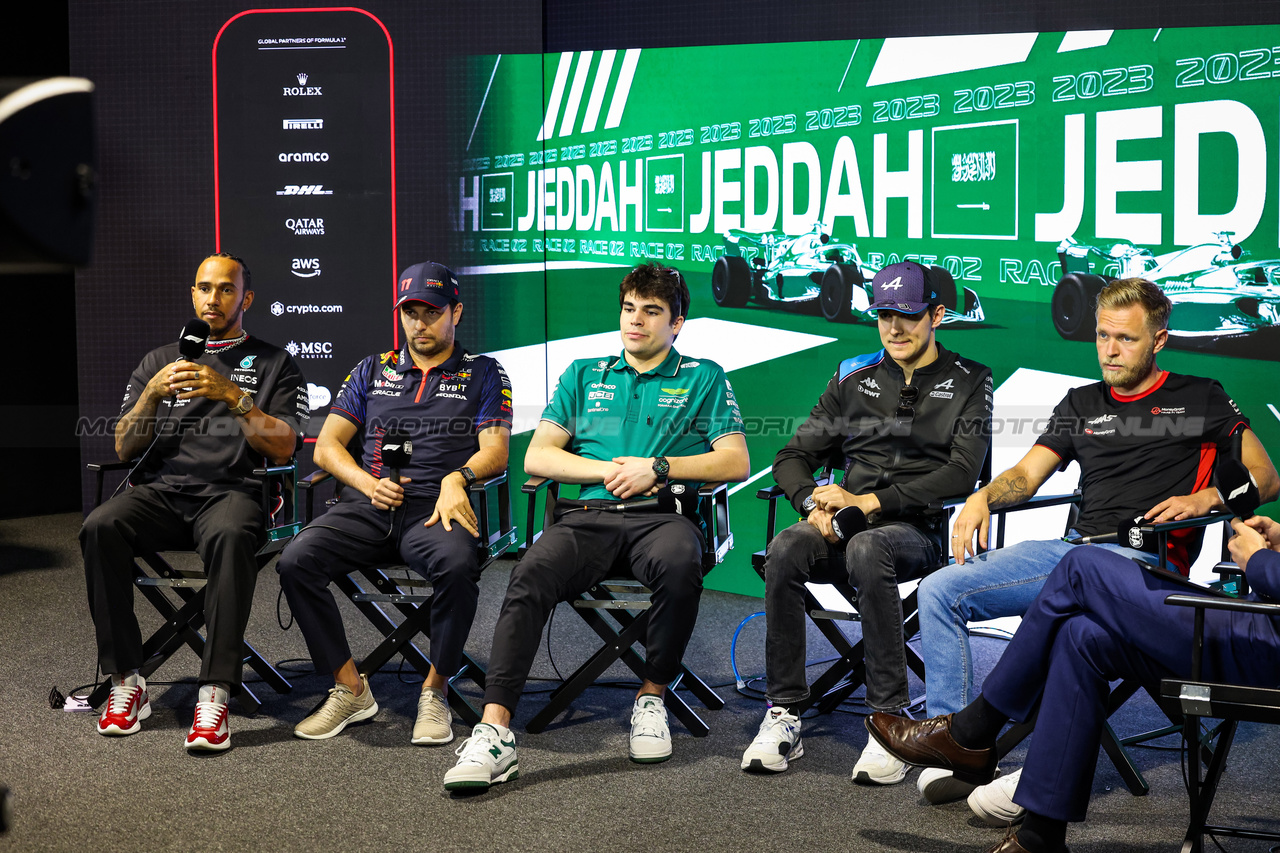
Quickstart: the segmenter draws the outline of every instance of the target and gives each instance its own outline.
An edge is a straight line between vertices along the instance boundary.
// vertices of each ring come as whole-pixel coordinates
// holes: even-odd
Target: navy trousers
[[[299,624],[317,672],[333,672],[352,657],[338,607],[329,586],[333,579],[371,565],[402,561],[433,584],[431,603],[431,660],[438,673],[451,678],[458,670],[477,605],[479,569],[475,538],[458,523],[450,533],[439,522],[431,527],[422,526],[434,510],[434,501],[412,497],[394,514],[375,508],[362,494],[357,499],[343,500],[298,534],[281,555],[276,568],[291,611]]]
[[[1125,557],[1098,547],[1075,547],[1053,570],[999,662],[983,684],[982,694],[990,704],[1015,721],[1024,721],[1039,707],[1040,711],[1014,801],[1036,813],[1059,820],[1083,821],[1095,770],[1111,680],[1129,677],[1151,685],[1166,677],[1189,675],[1194,614],[1190,608],[1164,605],[1164,597],[1187,588],[1162,580]],[[1275,687],[1280,656],[1280,626],[1268,616],[1210,611],[1206,612],[1202,676],[1207,679]],[[1249,562],[1273,559],[1280,555],[1261,551]]]

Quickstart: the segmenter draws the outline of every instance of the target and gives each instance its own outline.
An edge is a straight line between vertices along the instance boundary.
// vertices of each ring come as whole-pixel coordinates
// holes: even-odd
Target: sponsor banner
[[[324,409],[348,369],[365,355],[387,345],[389,332],[394,332],[390,308],[396,278],[390,37],[377,18],[353,9],[246,12],[227,22],[214,44],[218,247],[245,257],[253,267],[256,297],[267,310],[255,311],[254,332],[286,348],[300,364],[309,383],[309,401],[314,410]],[[318,433],[323,417],[312,419],[311,434]]]
[[[947,321],[1000,322],[982,307],[983,298],[1052,303],[1059,335],[1076,338],[1093,280],[1056,287],[1064,275],[1113,276],[1141,274],[1160,282],[1177,306],[1172,333],[1182,344],[1209,345],[1280,324],[1280,209],[1272,176],[1280,149],[1280,116],[1274,78],[1280,74],[1280,26],[984,35],[564,53],[476,58],[468,145],[455,162],[456,251],[471,265],[487,269],[522,263],[629,265],[653,259],[677,265],[722,307],[820,299],[829,320],[865,317],[864,281],[884,265],[908,258],[944,268],[956,284]]]

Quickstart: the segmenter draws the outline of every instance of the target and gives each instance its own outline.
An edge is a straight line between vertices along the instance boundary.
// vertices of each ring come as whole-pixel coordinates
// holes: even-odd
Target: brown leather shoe
[[[967,749],[957,744],[951,735],[951,714],[918,721],[882,712],[875,712],[865,720],[869,731],[889,752],[908,764],[952,770],[955,780],[977,785],[987,784],[995,778],[997,756],[994,748],[980,749]]]
[[[988,850],[987,853],[1030,853],[1027,849],[1021,845],[1017,838],[1016,832],[1011,828],[1003,840]],[[1055,853],[1069,853],[1069,849],[1064,845]]]

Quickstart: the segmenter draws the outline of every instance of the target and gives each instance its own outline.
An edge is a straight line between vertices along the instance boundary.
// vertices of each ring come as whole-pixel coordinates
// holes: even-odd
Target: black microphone
[[[1069,544],[1078,545],[1103,544],[1120,544],[1138,550],[1155,553],[1157,546],[1157,534],[1149,529],[1150,521],[1140,514],[1131,520],[1122,521],[1118,526],[1117,532],[1078,537],[1074,539],[1068,540]]]
[[[388,479],[395,484],[400,484],[400,470],[409,466],[412,452],[412,442],[408,433],[400,429],[392,428],[385,432],[382,441],[380,450],[381,458],[384,469],[389,469]]]
[[[835,513],[832,519],[832,530],[841,542],[845,542],[853,536],[867,529],[867,519],[865,513],[859,508],[855,506],[849,506],[841,509]]]
[[[634,500],[616,502],[609,508],[614,511],[653,510],[683,515],[696,523],[698,522],[697,505],[698,500],[696,492],[690,497],[686,495],[687,487],[681,483],[669,483],[651,497]]]
[[[178,343],[180,355],[182,359],[193,362],[204,354],[210,332],[210,327],[208,323],[198,318],[193,318],[186,323],[181,331]]]

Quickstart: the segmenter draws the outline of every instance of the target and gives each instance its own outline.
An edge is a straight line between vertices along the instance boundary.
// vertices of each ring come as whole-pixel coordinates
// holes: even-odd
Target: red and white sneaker
[[[113,686],[103,711],[97,723],[97,732],[105,736],[124,736],[138,732],[141,728],[141,721],[151,716],[151,709],[144,679],[138,677],[135,684],[131,686],[123,683]]]
[[[201,701],[196,704],[195,718],[184,745],[188,751],[219,751],[231,748],[228,722],[229,709],[225,702],[209,701]]]

